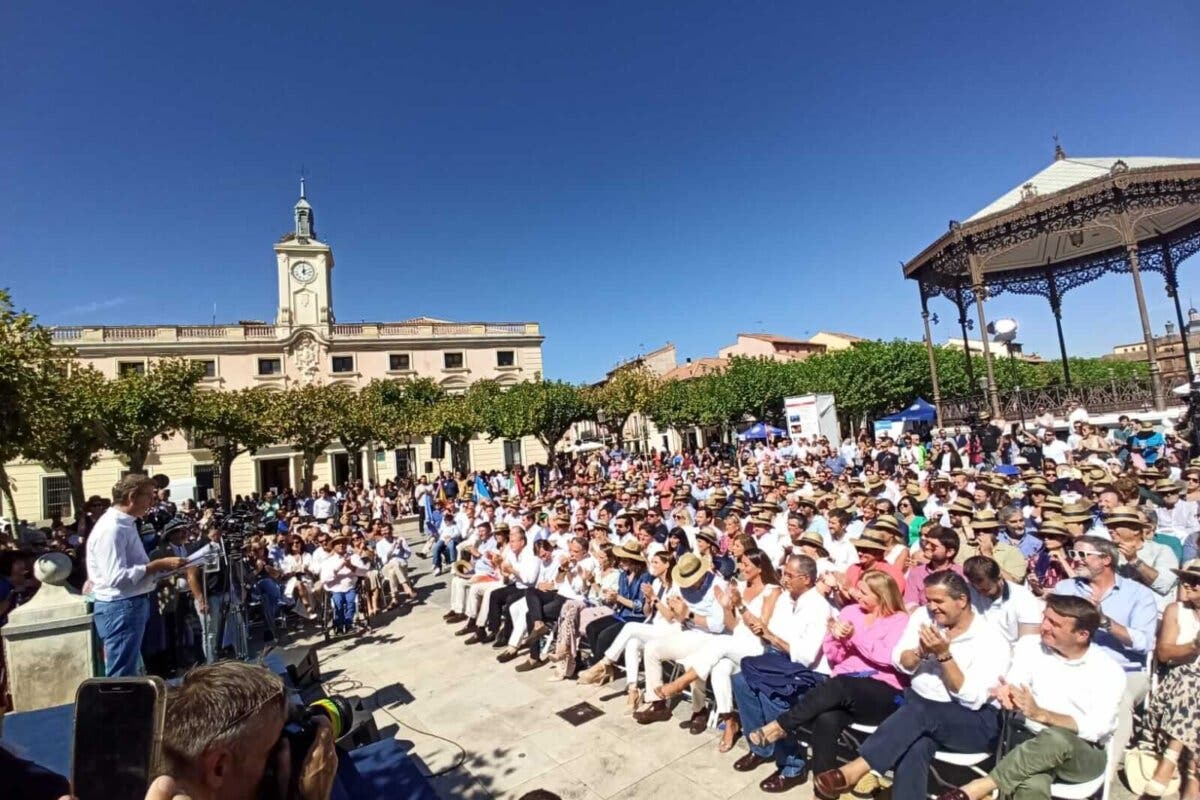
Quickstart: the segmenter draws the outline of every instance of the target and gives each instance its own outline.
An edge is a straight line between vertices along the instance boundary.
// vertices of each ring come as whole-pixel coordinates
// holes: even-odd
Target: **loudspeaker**
[[[281,677],[287,685],[307,700],[307,693],[315,687],[318,692],[323,692],[317,652],[315,647],[297,647],[285,648],[273,647],[263,654],[263,662],[266,667]]]
[[[440,460],[445,458],[446,441],[441,435],[433,435],[431,442],[431,455],[433,459]]]

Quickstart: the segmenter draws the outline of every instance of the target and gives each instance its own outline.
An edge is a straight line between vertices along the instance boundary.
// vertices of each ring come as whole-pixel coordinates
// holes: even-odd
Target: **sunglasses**
[[[1089,556],[1099,555],[1099,553],[1092,551],[1067,550],[1068,559],[1083,561]]]

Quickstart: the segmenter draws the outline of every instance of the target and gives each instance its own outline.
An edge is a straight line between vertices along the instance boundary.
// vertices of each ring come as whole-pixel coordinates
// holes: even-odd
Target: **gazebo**
[[[986,400],[992,416],[1002,416],[987,333],[985,301],[1006,292],[1045,297],[1054,314],[1066,386],[1071,382],[1062,325],[1062,298],[1067,292],[1112,272],[1131,275],[1149,362],[1152,401],[1156,410],[1165,408],[1165,396],[1145,299],[1142,272],[1160,272],[1175,306],[1190,381],[1195,382],[1188,346],[1187,331],[1177,291],[1179,263],[1200,250],[1200,158],[1115,157],[1070,158],[1057,145],[1053,163],[962,222],[951,220],[948,231],[903,266],[904,277],[918,282],[926,345],[929,352],[935,405],[942,408],[930,328],[929,300],[940,295],[955,305],[963,335],[968,377],[974,382],[967,343],[968,309],[974,304],[986,368]]]

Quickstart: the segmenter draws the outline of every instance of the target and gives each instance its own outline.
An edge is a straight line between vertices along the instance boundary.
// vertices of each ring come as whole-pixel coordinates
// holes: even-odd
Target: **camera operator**
[[[259,665],[227,661],[195,668],[187,673],[178,687],[171,689],[167,699],[163,752],[166,773],[174,780],[178,792],[194,800],[252,800],[269,797],[287,797],[294,769],[297,773],[298,797],[302,800],[327,800],[331,795],[338,762],[329,720],[317,718],[316,738],[306,754],[294,753],[283,729],[288,718],[288,701],[284,685],[277,676]]]
[[[200,565],[187,570],[187,580],[196,610],[201,622],[202,644],[205,660],[210,664],[217,660],[223,647],[232,647],[232,639],[228,625],[221,626],[222,610],[230,601],[231,588],[229,578],[228,556],[222,536],[221,525],[212,525],[206,530],[203,538],[189,548],[189,555],[207,545],[211,546],[213,553]],[[223,641],[217,642],[223,626],[224,632]]]
[[[182,568],[185,559],[174,556],[149,560],[138,533],[137,518],[146,514],[155,500],[156,486],[154,480],[143,474],[131,474],[119,480],[113,489],[114,504],[99,517],[86,543],[86,562],[94,603],[94,624],[104,647],[106,676],[137,676],[139,655],[150,614],[151,595],[158,575]]]

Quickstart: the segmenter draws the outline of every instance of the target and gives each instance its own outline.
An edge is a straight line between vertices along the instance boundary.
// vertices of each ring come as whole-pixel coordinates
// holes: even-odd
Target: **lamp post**
[[[1016,320],[1009,318],[1002,318],[990,322],[987,327],[987,332],[993,336],[993,341],[1003,346],[1008,351],[1010,366],[1010,375],[1014,386],[1016,385],[1017,377],[1015,358],[1015,352],[1020,350],[1020,346],[1016,341],[1018,326]],[[1019,395],[1017,400],[1018,410],[1021,418],[1022,428],[1024,425],[1023,412],[1020,408]]]

